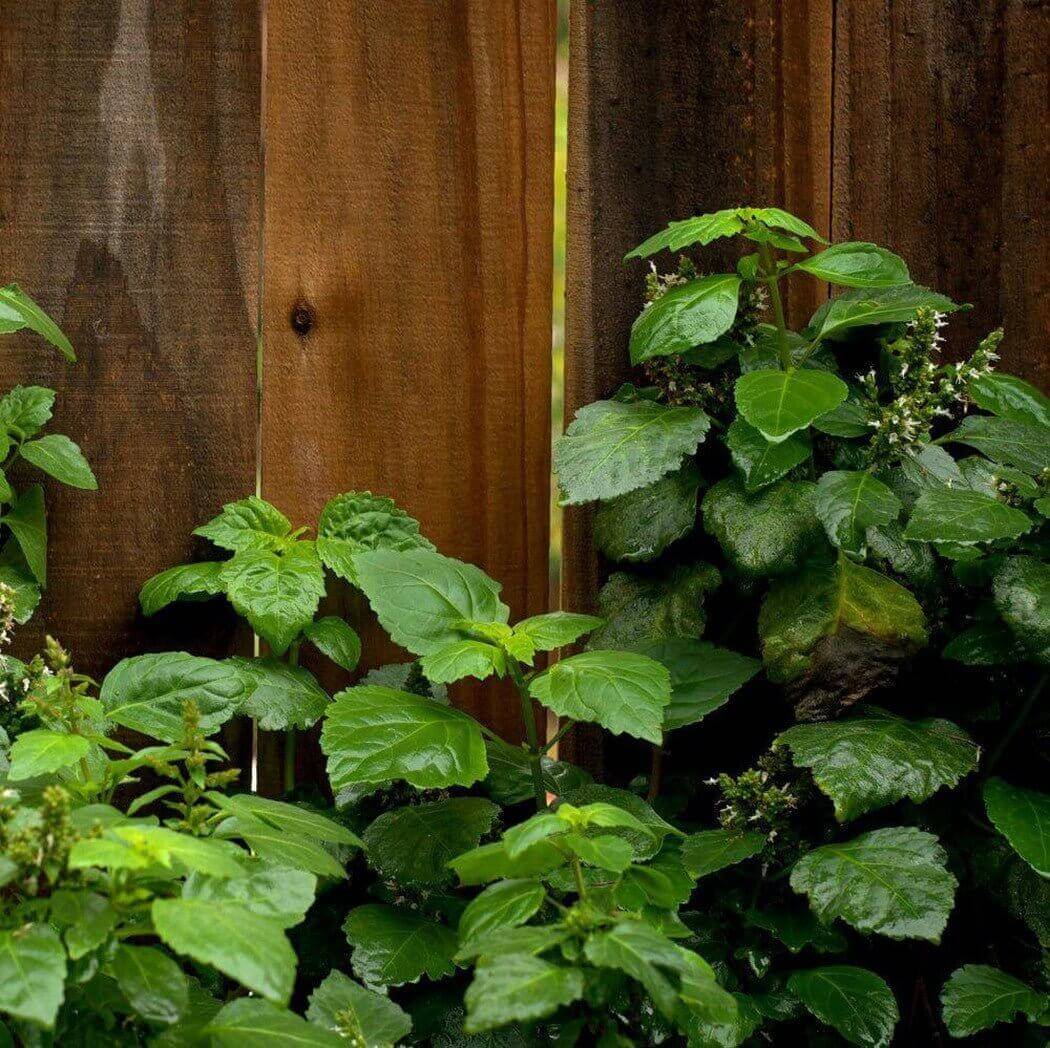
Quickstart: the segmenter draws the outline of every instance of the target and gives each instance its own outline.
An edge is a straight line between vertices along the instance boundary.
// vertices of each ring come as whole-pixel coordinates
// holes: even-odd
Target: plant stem
[[[663,738],[659,744],[653,744],[652,748],[650,780],[646,799],[651,802],[657,798],[661,789],[664,760]]]
[[[528,742],[530,766],[537,812],[547,808],[546,793],[543,781],[540,746],[532,700],[519,662],[508,654],[507,661],[509,672],[518,692]]]
[[[571,858],[571,865],[579,897],[582,899],[587,895],[586,885],[583,876],[582,867],[578,858],[574,854]]]
[[[792,356],[787,343],[787,329],[783,306],[778,286],[779,279],[771,250],[767,244],[760,243],[759,251],[762,269],[769,290],[777,331],[778,354],[781,370],[788,371],[794,367]]]
[[[285,742],[283,758],[283,785],[285,794],[290,794],[294,791],[296,783],[296,768],[297,730],[293,727],[285,730]],[[294,667],[298,665],[301,640],[297,638],[290,646],[286,655],[286,661],[289,666]]]
[[[1045,688],[1050,674],[1043,673],[1030,692],[1025,702],[1007,731],[989,758],[986,768],[986,773],[990,774],[1026,721]]]

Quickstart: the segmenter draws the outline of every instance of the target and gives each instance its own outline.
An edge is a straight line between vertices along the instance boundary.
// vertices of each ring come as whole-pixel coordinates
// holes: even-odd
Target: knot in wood
[[[289,319],[292,329],[300,336],[306,336],[312,329],[315,323],[316,316],[314,308],[306,302],[297,302],[292,308]]]

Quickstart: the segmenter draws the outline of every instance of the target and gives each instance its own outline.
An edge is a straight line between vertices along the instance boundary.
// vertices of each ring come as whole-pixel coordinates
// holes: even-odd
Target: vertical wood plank
[[[51,536],[48,590],[33,622],[18,634],[18,652],[34,652],[46,630],[69,644],[81,669],[100,677],[120,656],[180,646],[205,654],[223,654],[249,643],[217,602],[145,622],[137,612],[137,591],[146,577],[197,554],[190,531],[227,501],[254,489],[256,424],[255,368],[260,194],[259,120],[260,26],[256,0],[24,0],[6,6],[0,24],[0,281],[18,280],[63,325],[79,353],[79,364],[68,367],[30,335],[7,336],[0,345],[0,387],[33,383],[58,389],[54,431],[67,433],[83,447],[99,478],[97,494],[46,484]],[[250,759],[250,738],[228,734],[234,760]]]
[[[394,496],[443,552],[477,563],[504,585],[503,595],[516,616],[540,611],[547,602],[554,0],[286,0],[269,6],[265,127],[267,143],[262,465],[263,493],[299,523],[313,523],[327,498],[350,488]],[[518,731],[516,708],[504,690],[455,687],[455,700],[509,737]],[[371,628],[364,643],[371,664],[398,656]],[[356,618],[361,610],[345,592],[334,597]],[[274,766],[278,740],[269,740],[265,763]]]
[[[837,238],[875,240],[905,257],[916,280],[975,305],[972,312],[954,317],[947,331],[949,351],[956,357],[968,353],[983,334],[1003,322],[1005,328],[1002,367],[1050,389],[1050,356],[1044,347],[1050,322],[1050,249],[1045,232],[1050,143],[1046,135],[1050,12],[1045,4],[1008,0],[980,4],[964,0],[883,0],[836,6],[833,233]]]
[[[672,219],[741,204],[782,204],[826,231],[830,204],[831,0],[757,0],[704,3],[674,0],[656,5],[640,0],[607,3],[578,0],[571,6],[566,337],[566,421],[582,405],[609,394],[628,375],[627,337],[642,300],[644,267],[622,263],[624,253]],[[591,610],[603,570],[592,548],[590,511],[572,507],[565,514],[562,601],[565,608]],[[807,317],[820,292],[810,287],[788,302],[794,319]],[[595,762],[596,737],[574,745],[565,747],[578,759]],[[713,247],[702,256],[713,267],[730,262]]]

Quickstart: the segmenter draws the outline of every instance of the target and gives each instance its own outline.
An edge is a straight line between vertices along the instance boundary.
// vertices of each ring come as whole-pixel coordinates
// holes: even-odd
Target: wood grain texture
[[[297,521],[312,522],[327,498],[351,488],[394,496],[443,552],[477,563],[504,584],[504,597],[515,615],[537,612],[547,605],[554,5],[550,0],[287,0],[270,6],[268,24],[265,327],[262,462],[263,493]],[[508,736],[518,732],[515,708],[501,689],[456,687],[456,700]],[[372,664],[396,655],[374,630],[366,630],[365,649]]]
[[[611,393],[628,374],[627,347],[630,325],[641,307],[644,264],[622,262],[625,252],[673,219],[741,204],[781,204],[826,231],[830,205],[831,0],[809,0],[694,3],[687,0],[599,2],[580,0],[571,6],[566,337],[566,421],[578,407]],[[565,512],[562,607],[591,610],[603,570],[592,548],[589,510],[576,508]],[[792,290],[788,310],[795,319],[805,319],[822,292],[811,283]],[[713,269],[731,263],[732,255],[711,245],[701,257]],[[594,763],[595,738],[575,749],[575,757]]]
[[[948,329],[950,353],[956,357],[969,352],[984,333],[1002,323],[1006,329],[1002,367],[1050,389],[1050,355],[1045,344],[1050,323],[1050,250],[1045,223],[1050,147],[1046,133],[1048,89],[1047,55],[1050,51],[1050,6],[1021,0],[880,0],[837,4],[834,133],[833,232],[836,238],[876,240],[905,257],[916,280],[975,305],[972,312],[954,318]]]
[[[7,337],[0,348],[0,386],[35,383],[58,389],[54,431],[67,433],[83,447],[99,478],[97,494],[46,483],[51,535],[49,587],[33,623],[19,632],[17,651],[34,652],[45,629],[71,645],[80,668],[98,677],[125,654],[176,647],[220,655],[250,642],[216,603],[144,622],[136,611],[139,586],[153,573],[199,554],[189,532],[226,501],[253,490],[256,425],[255,368],[260,194],[259,122],[260,24],[255,0],[23,0],[5,6],[0,25],[0,281],[17,280],[64,326],[81,359],[72,367],[28,333]],[[231,737],[235,758],[244,761],[243,736]]]

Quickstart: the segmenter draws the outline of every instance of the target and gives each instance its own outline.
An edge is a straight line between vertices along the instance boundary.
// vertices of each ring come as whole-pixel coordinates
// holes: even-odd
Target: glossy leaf
[[[774,443],[768,440],[757,430],[741,418],[736,418],[729,427],[725,439],[734,463],[743,475],[745,492],[752,493],[776,481],[810,458],[812,453],[811,441],[805,432],[796,433],[779,442]]]
[[[682,857],[686,868],[693,877],[698,879],[743,861],[760,853],[766,842],[765,836],[758,832],[745,832],[727,829],[716,829],[692,834],[685,838],[682,847]]]
[[[3,330],[8,332],[27,327],[35,332],[60,351],[69,362],[76,362],[76,356],[70,341],[52,318],[45,313],[37,303],[16,284],[10,284],[0,289],[0,322],[3,326]]]
[[[892,523],[897,519],[902,507],[900,500],[887,486],[867,472],[857,471],[829,471],[821,476],[818,482],[814,505],[830,541],[835,545],[850,552],[861,553],[865,550],[866,528]]]
[[[988,372],[969,382],[968,391],[970,396],[978,406],[995,415],[1050,428],[1050,399],[1034,386],[1015,376],[996,372]]]
[[[800,369],[789,371],[772,370],[752,371],[738,378],[735,389],[736,405],[743,418],[769,441],[776,443],[783,441],[792,434],[809,426],[815,419],[833,410],[846,399],[848,388],[842,380],[829,372]]]
[[[0,1012],[52,1029],[65,992],[66,966],[65,951],[56,932],[45,924],[31,924],[17,929],[0,931]]]
[[[512,954],[501,958],[483,958],[476,967],[474,979],[465,994],[467,1013],[465,1028],[468,1033],[477,1033],[513,1023],[535,1021],[582,997],[584,988],[584,974],[578,969],[554,965],[540,958],[524,954]]]
[[[32,485],[17,497],[0,521],[10,529],[33,575],[42,588],[46,584],[47,548],[47,529],[43,490],[39,485]]]
[[[632,364],[639,364],[651,358],[680,354],[697,346],[712,342],[730,329],[736,316],[741,278],[735,274],[714,274],[672,288],[646,307],[633,324],[630,339],[629,351]]]
[[[23,443],[18,451],[21,457],[34,466],[63,483],[76,488],[88,490],[97,490],[98,484],[91,468],[78,445],[65,435],[49,434],[40,438]]]
[[[238,713],[257,719],[260,730],[275,731],[296,728],[305,729],[311,727],[324,713],[329,703],[329,698],[316,679],[309,671],[274,657],[250,659],[235,657],[226,661],[241,675],[246,689],[238,706]]]
[[[1031,556],[1013,556],[1005,559],[992,579],[993,598],[997,611],[1030,657],[1044,665],[1050,664],[1050,564]]]
[[[830,966],[796,972],[788,979],[788,988],[818,1020],[835,1029],[848,1043],[869,1048],[889,1048],[900,1015],[892,990],[882,978],[867,969],[850,966]]]
[[[373,985],[397,986],[416,981],[424,974],[433,981],[453,973],[452,957],[456,950],[457,941],[455,932],[415,911],[386,905],[367,904],[351,910],[344,925],[344,930],[353,949],[352,963],[354,972],[366,983]]]
[[[695,244],[705,246],[715,240],[735,235],[743,230],[744,222],[737,208],[729,208],[712,213],[672,222],[662,231],[652,236],[627,254],[624,258],[647,258],[665,249],[677,251]]]
[[[304,628],[303,634],[320,652],[345,671],[352,672],[360,661],[361,645],[360,637],[346,621],[336,616],[325,616],[312,622]]]
[[[841,294],[823,304],[814,314],[809,323],[807,335],[815,340],[834,338],[853,328],[910,321],[921,308],[949,314],[961,307],[947,297],[916,284],[904,284],[880,289],[858,288]]]
[[[994,461],[1017,468],[1036,477],[1050,468],[1050,444],[1046,426],[1014,418],[970,415],[963,419],[957,428],[941,440],[942,443],[952,442],[965,444],[978,450]]]
[[[51,419],[56,395],[55,391],[44,387],[19,385],[12,388],[0,398],[0,428],[24,439],[32,436]]]
[[[398,1005],[385,996],[363,987],[338,970],[332,970],[310,995],[306,1016],[310,1022],[346,1037],[348,1021],[351,1025],[350,1031],[360,1037],[363,1048],[388,1048],[408,1035],[412,1026],[411,1019]]]
[[[945,542],[967,544],[1017,538],[1031,529],[1033,522],[1026,514],[990,496],[973,491],[950,488],[922,492],[913,508],[903,536],[910,541]]]
[[[955,970],[944,986],[941,993],[942,1014],[949,1033],[954,1038],[969,1037],[1002,1022],[1010,1023],[1019,1015],[1024,1015],[1035,1022],[1050,1006],[1050,995],[1037,992],[1020,980],[997,968],[985,965],[969,964]]]
[[[1000,778],[991,778],[984,785],[984,802],[988,818],[1016,852],[1042,877],[1050,879],[1050,794],[1010,785]]]
[[[6,777],[13,782],[49,774],[76,764],[86,756],[91,748],[91,742],[83,736],[41,728],[21,733],[15,738],[9,753],[10,765]]]
[[[897,255],[872,243],[862,242],[835,243],[819,253],[797,263],[793,267],[832,284],[857,288],[871,288],[892,287],[910,283],[910,274],[904,261]]]
[[[526,922],[539,910],[546,898],[545,890],[539,881],[531,879],[510,879],[496,882],[485,889],[467,905],[460,917],[458,928],[459,940],[463,943],[502,929],[516,927]]]
[[[514,626],[514,633],[526,636],[537,651],[554,650],[573,643],[602,625],[603,620],[594,616],[561,611],[557,611],[530,617],[520,621]]]
[[[136,1013],[147,1021],[168,1025],[176,1022],[188,1006],[188,991],[186,977],[177,963],[164,952],[154,947],[121,944],[116,949],[107,967],[128,1002]]]
[[[345,1048],[347,1040],[318,1024],[308,1022],[296,1014],[269,1001],[250,997],[235,999],[224,1005],[201,1031],[212,1048],[243,1048],[247,1045],[257,1048]]]
[[[139,603],[144,615],[151,616],[173,602],[184,598],[203,597],[221,594],[225,588],[220,576],[224,566],[224,562],[206,561],[176,566],[152,577],[143,586],[139,595]]]

